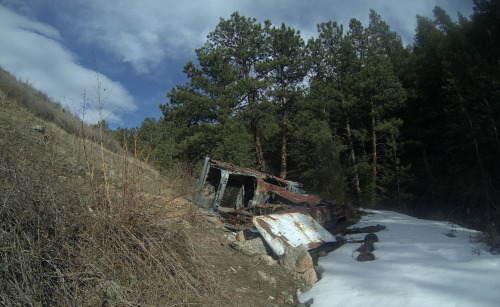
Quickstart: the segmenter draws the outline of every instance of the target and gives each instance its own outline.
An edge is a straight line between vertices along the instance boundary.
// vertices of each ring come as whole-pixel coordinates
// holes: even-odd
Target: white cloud
[[[208,28],[213,26],[218,20],[218,13],[203,10],[204,5],[196,1],[178,1],[174,3],[166,1],[149,1],[145,2],[129,0],[115,1],[86,0],[78,2],[77,6],[70,9],[79,11],[78,18],[69,17],[67,21],[73,28],[73,33],[77,38],[90,45],[96,45],[113,54],[121,61],[130,63],[137,73],[142,74],[149,73],[164,61],[166,57],[174,58],[183,57],[187,54],[193,54],[194,49],[203,44]],[[213,7],[214,2],[209,2],[209,7]]]
[[[73,34],[88,44],[100,46],[121,61],[128,63],[140,74],[147,74],[164,64],[166,58],[176,59],[194,55],[193,51],[205,42],[207,34],[214,29],[220,17],[228,18],[232,12],[237,11],[242,15],[256,18],[259,23],[269,18],[275,24],[284,23],[301,31],[305,39],[316,34],[316,24],[331,20],[339,22],[347,28],[350,18],[357,18],[367,26],[369,9],[373,8],[402,36],[405,43],[411,43],[415,28],[417,14],[431,16],[433,7],[438,4],[449,11],[452,16],[456,16],[456,10],[472,9],[472,0],[382,0],[378,1],[358,0],[345,1],[341,0],[324,1],[282,0],[210,0],[171,1],[159,0],[140,1],[132,0],[110,1],[93,0],[67,1],[59,0],[61,6],[74,12],[68,15],[67,23],[73,30]]]
[[[65,101],[76,109],[82,100],[80,96],[84,88],[90,89],[95,82],[94,73],[78,63],[79,59],[62,46],[64,45],[82,56],[92,50],[104,56],[100,57],[101,65],[138,93],[143,89],[137,87],[137,80],[147,80],[168,87],[180,79],[180,66],[189,60],[195,60],[194,50],[205,43],[207,34],[214,30],[221,17],[227,19],[235,10],[245,17],[255,17],[259,23],[268,19],[277,25],[283,23],[300,31],[306,40],[317,34],[316,24],[331,20],[343,24],[346,31],[350,18],[356,18],[366,26],[370,7],[375,9],[392,28],[401,35],[405,44],[412,44],[417,14],[431,17],[435,5],[441,5],[452,17],[456,17],[456,11],[462,11],[467,16],[472,13],[472,0],[380,0],[376,1],[362,0],[317,0],[313,1],[293,0],[191,0],[187,1],[169,0],[106,0],[53,0],[43,3],[38,0],[0,0],[3,5],[14,8],[26,16],[33,16],[45,23],[36,22],[3,9],[0,18],[2,46],[0,50],[0,65],[22,77],[26,77],[54,98]],[[135,109],[133,99],[120,83],[107,86],[114,89],[107,106],[117,114]],[[112,82],[104,76],[102,81]],[[116,65],[117,61],[128,65]],[[134,71],[129,73],[129,65]],[[25,46],[37,46],[32,49]]]
[[[0,65],[5,69],[13,73],[17,77],[30,82],[34,87],[43,91],[52,98],[68,108],[77,115],[82,109],[82,95],[85,91],[89,97],[95,96],[96,78],[96,73],[78,64],[78,59],[73,54],[63,47],[63,42],[58,30],[45,24],[28,19],[0,6],[0,41],[2,41],[2,48],[0,48]],[[120,114],[133,111],[137,108],[132,97],[120,83],[111,80],[102,74],[100,78],[102,88],[106,88],[109,95],[104,95],[104,113],[111,122],[121,123]],[[88,114],[85,120],[89,122],[96,122],[99,118],[95,116],[95,105],[89,105]]]

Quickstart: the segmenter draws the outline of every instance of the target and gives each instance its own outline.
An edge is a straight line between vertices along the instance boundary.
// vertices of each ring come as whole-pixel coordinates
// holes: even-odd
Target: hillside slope
[[[230,248],[228,239],[232,236],[219,223],[207,220],[191,204],[192,180],[188,170],[180,168],[171,171],[167,178],[126,152],[114,153],[88,140],[69,133],[53,122],[44,121],[0,90],[0,304],[10,306],[42,305],[47,306],[154,306],[166,305],[225,306],[263,306],[284,304],[287,298],[294,297],[298,283],[277,266],[266,266]],[[273,287],[261,280],[258,271],[274,276],[278,282]]]

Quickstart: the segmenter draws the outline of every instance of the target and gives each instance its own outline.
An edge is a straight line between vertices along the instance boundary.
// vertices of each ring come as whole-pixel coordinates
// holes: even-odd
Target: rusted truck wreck
[[[266,241],[277,255],[282,255],[287,246],[307,245],[308,250],[317,247],[327,242],[335,242],[335,237],[325,229],[330,229],[340,221],[347,218],[349,214],[348,206],[323,199],[317,195],[309,194],[302,189],[302,184],[276,177],[272,175],[224,162],[211,159],[207,157],[204,161],[200,176],[196,184],[195,203],[210,213],[219,214],[227,227],[236,230],[251,229],[255,226]]]

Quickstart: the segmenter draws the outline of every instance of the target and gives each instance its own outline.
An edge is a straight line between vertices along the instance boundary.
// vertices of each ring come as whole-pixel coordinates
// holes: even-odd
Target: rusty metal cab
[[[226,227],[235,231],[256,229],[269,245],[276,255],[280,256],[284,254],[287,247],[296,247],[303,244],[309,249],[317,247],[327,242],[334,242],[335,238],[325,229],[335,226],[339,220],[344,219],[349,215],[349,206],[325,200],[319,196],[305,192],[300,183],[286,180],[275,176],[206,157],[198,180],[195,188],[195,203],[210,214],[218,214]]]
[[[305,205],[308,204],[313,205],[321,200],[319,197],[307,194],[302,189],[302,184],[282,179],[269,174],[238,166],[225,162],[214,160],[206,157],[204,161],[200,176],[196,184],[195,201],[201,207],[217,211],[221,211],[234,210],[246,207],[250,207],[265,203],[270,203],[279,199],[284,203],[297,205],[301,204]]]

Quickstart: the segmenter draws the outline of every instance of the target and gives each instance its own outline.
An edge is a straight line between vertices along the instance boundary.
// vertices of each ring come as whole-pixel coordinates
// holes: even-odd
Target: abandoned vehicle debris
[[[309,286],[315,283],[318,279],[311,255],[323,255],[347,243],[362,243],[353,252],[353,258],[358,261],[372,261],[376,259],[374,253],[374,242],[378,242],[378,238],[373,232],[384,230],[385,226],[379,225],[360,228],[346,229],[336,237],[329,231],[340,226],[339,222],[350,219],[355,211],[348,205],[326,200],[317,195],[307,193],[300,183],[283,179],[272,175],[206,157],[203,162],[203,166],[195,187],[195,203],[208,215],[212,217],[217,216],[226,228],[232,232],[230,246],[242,253],[250,256],[271,257],[271,265],[278,263]],[[364,239],[353,239],[349,235],[370,232]],[[275,282],[261,274],[261,279],[272,286]]]
[[[225,227],[233,231],[239,231],[256,227],[262,236],[278,256],[283,254],[286,247],[304,245],[309,249],[315,248],[325,243],[336,241],[335,237],[325,229],[336,225],[339,221],[347,218],[350,213],[347,205],[341,204],[326,200],[317,195],[309,194],[302,189],[302,184],[284,179],[268,174],[206,157],[198,180],[195,189],[195,201],[197,205],[207,212],[219,214],[224,223]]]
[[[285,202],[315,205],[320,199],[317,197],[308,197],[301,188],[301,184],[276,177],[272,175],[241,167],[225,162],[209,159],[205,158],[201,173],[196,185],[195,201],[199,206],[216,211],[229,209],[233,210],[248,207],[252,207],[266,203],[273,203],[285,200]],[[296,199],[289,199],[290,196],[299,198]],[[288,195],[286,191],[294,193]],[[269,198],[276,198],[276,200],[269,200]]]
[[[315,248],[327,242],[333,242],[337,239],[310,216],[302,213],[287,213],[285,214],[274,214],[254,217],[253,221],[262,236],[278,256],[284,255],[286,247],[298,247],[303,245],[310,249]]]
[[[298,212],[310,215],[323,226],[333,226],[338,220],[346,218],[347,206],[322,199],[320,196],[309,194],[302,189],[302,184],[277,177],[272,175],[224,162],[211,159],[207,157],[204,161],[200,176],[195,186],[195,201],[198,206],[206,210],[219,213],[226,223],[248,227],[252,227],[252,217],[261,215],[272,214],[283,211],[287,213]]]

